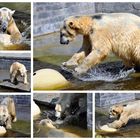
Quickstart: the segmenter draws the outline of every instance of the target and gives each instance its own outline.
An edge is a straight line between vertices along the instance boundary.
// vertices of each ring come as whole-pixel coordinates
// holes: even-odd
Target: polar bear
[[[5,97],[1,103],[0,104],[0,126],[3,126],[7,128],[7,129],[11,129],[12,128],[11,124],[12,122],[16,122],[17,119],[16,114],[15,104],[13,99],[9,97]]]
[[[99,14],[95,14],[92,16],[73,16],[68,18],[64,20],[64,22],[63,26],[60,31],[60,43],[63,44],[68,44],[72,41],[74,40],[77,35],[82,35],[83,37],[83,42],[82,46],[79,51],[72,56],[67,62],[62,63],[64,67],[65,66],[75,66],[75,73],[80,74],[85,73],[92,67],[98,64],[104,60],[112,51],[114,54],[122,59],[126,67],[134,67],[139,70],[140,66],[140,17],[137,16],[133,14],[127,13],[97,13]]]
[[[109,113],[110,118],[114,118],[118,119],[111,123],[108,123],[108,125],[109,127],[117,129],[123,127],[121,126],[125,126],[128,122],[130,120],[140,119],[140,100],[139,100],[135,102],[127,105],[126,106],[120,105],[115,105],[110,108]]]
[[[28,84],[27,77],[27,72],[26,67],[22,64],[18,62],[14,62],[10,67],[10,79],[12,83],[15,83],[17,81],[17,77],[20,76],[24,78],[24,84]]]
[[[1,29],[0,28],[1,32],[6,33],[8,33],[10,35],[10,39],[13,44],[17,44],[17,43],[19,44],[21,42],[22,36],[15,22],[13,17],[12,17],[15,12],[15,10],[12,11],[11,9],[5,7],[1,7],[3,8],[0,8],[0,15]]]

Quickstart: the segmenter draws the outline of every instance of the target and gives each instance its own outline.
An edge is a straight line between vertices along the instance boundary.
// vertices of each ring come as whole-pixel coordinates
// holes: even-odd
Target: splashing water
[[[115,81],[125,78],[131,73],[135,72],[135,70],[133,68],[129,70],[123,71],[125,70],[121,70],[117,73],[114,73],[110,71],[107,71],[102,68],[98,68],[98,67],[94,69],[92,69],[86,74],[82,76],[79,76],[75,77],[83,81],[99,81],[97,80],[112,82],[110,81]]]

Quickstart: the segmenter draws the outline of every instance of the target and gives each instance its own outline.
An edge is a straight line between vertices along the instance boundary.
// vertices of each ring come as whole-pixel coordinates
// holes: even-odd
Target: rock
[[[13,45],[11,42],[10,35],[6,34],[0,34],[0,45],[9,46],[9,45]]]
[[[1,126],[0,127],[0,136],[3,136],[6,132],[6,131],[5,127]]]
[[[67,86],[70,83],[64,78],[65,77],[58,72],[58,71],[51,69],[41,69],[35,72],[34,73],[33,80],[33,84],[34,90],[52,90],[61,89]]]
[[[117,130],[117,129],[109,127],[107,126],[109,125],[104,125],[99,128],[102,130],[108,132],[116,132]]]
[[[9,81],[4,81],[0,83],[0,85],[1,87],[14,89],[18,91],[24,91],[29,92],[30,90],[30,84],[24,84],[23,82],[19,81],[18,84],[14,84]]]
[[[33,101],[33,116],[34,118],[41,113],[40,109],[37,104]]]

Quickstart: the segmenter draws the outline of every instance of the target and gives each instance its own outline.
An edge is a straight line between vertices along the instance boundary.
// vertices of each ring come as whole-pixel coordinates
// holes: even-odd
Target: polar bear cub
[[[24,84],[28,84],[27,77],[27,72],[26,67],[22,64],[18,62],[15,62],[11,65],[10,70],[10,81],[13,83],[17,82],[17,77],[20,76],[24,78],[24,82],[23,80]]]

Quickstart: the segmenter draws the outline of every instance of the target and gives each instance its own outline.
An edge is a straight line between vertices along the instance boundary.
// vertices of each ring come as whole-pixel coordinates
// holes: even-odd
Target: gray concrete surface
[[[131,101],[135,99],[136,99],[136,97],[135,93],[119,93],[115,92],[117,93],[96,93],[95,96],[95,103],[96,107],[103,107],[110,106],[116,104],[122,103],[127,101]]]

